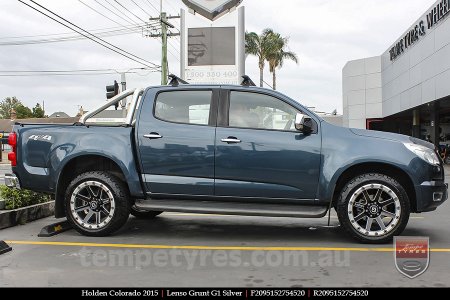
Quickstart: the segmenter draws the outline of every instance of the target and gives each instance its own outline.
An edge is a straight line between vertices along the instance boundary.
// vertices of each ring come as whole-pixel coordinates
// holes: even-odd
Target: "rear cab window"
[[[154,114],[155,118],[168,122],[175,123],[197,125],[209,125],[211,120],[211,111],[213,91],[203,91],[171,91],[159,93],[155,101]]]

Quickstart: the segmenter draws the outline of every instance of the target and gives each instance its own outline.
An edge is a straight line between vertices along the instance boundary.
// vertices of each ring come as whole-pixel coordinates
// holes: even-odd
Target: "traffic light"
[[[116,80],[113,85],[106,86],[106,97],[108,100],[118,95],[119,93],[119,85]]]

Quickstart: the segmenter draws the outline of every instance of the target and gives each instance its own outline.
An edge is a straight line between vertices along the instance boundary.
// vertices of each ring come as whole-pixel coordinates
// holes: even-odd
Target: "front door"
[[[226,101],[226,105],[222,105],[229,113],[228,124],[223,124],[217,128],[216,139],[216,164],[215,171],[216,177],[215,192],[216,196],[238,198],[248,202],[251,198],[260,199],[275,199],[304,200],[308,201],[315,199],[318,185],[321,156],[321,141],[318,125],[314,120],[315,131],[308,136],[296,130],[294,122],[296,114],[300,111],[284,101],[269,95],[246,91],[230,91]]]
[[[169,88],[157,93],[151,90],[146,95],[141,111],[137,130],[138,148],[143,176],[147,191],[150,197],[176,197],[203,195],[212,196],[214,192],[214,152],[216,116],[215,101],[218,91],[208,90],[173,90]]]

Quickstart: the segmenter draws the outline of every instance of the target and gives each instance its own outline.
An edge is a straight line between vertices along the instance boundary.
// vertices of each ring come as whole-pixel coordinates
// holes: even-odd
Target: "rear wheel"
[[[351,236],[364,243],[384,243],[388,242],[395,236],[400,235],[408,223],[410,212],[410,203],[405,189],[394,179],[386,175],[373,173],[357,176],[345,185],[341,193],[337,203],[337,211],[340,222],[342,226]]]
[[[107,236],[121,228],[126,222],[130,213],[128,190],[122,181],[107,172],[96,171],[94,172],[86,172],[76,177],[69,185],[65,197],[65,202],[67,219],[74,229],[84,235],[91,236]]]

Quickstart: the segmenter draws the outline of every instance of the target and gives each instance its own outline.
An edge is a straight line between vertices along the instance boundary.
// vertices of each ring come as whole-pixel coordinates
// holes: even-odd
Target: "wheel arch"
[[[337,179],[334,188],[332,195],[332,200],[334,207],[338,199],[339,195],[346,183],[353,178],[360,175],[368,173],[379,173],[393,178],[399,182],[404,188],[408,196],[412,213],[413,212],[417,212],[417,207],[416,194],[413,181],[411,177],[407,172],[396,166],[391,164],[379,162],[366,162],[350,166],[341,173]]]
[[[56,187],[55,198],[55,217],[60,218],[65,217],[64,198],[66,188],[74,178],[83,173],[90,171],[106,171],[112,174],[122,181],[129,191],[129,186],[126,179],[126,170],[111,158],[102,155],[94,154],[89,154],[87,155],[81,155],[68,160],[62,168],[59,174]]]

